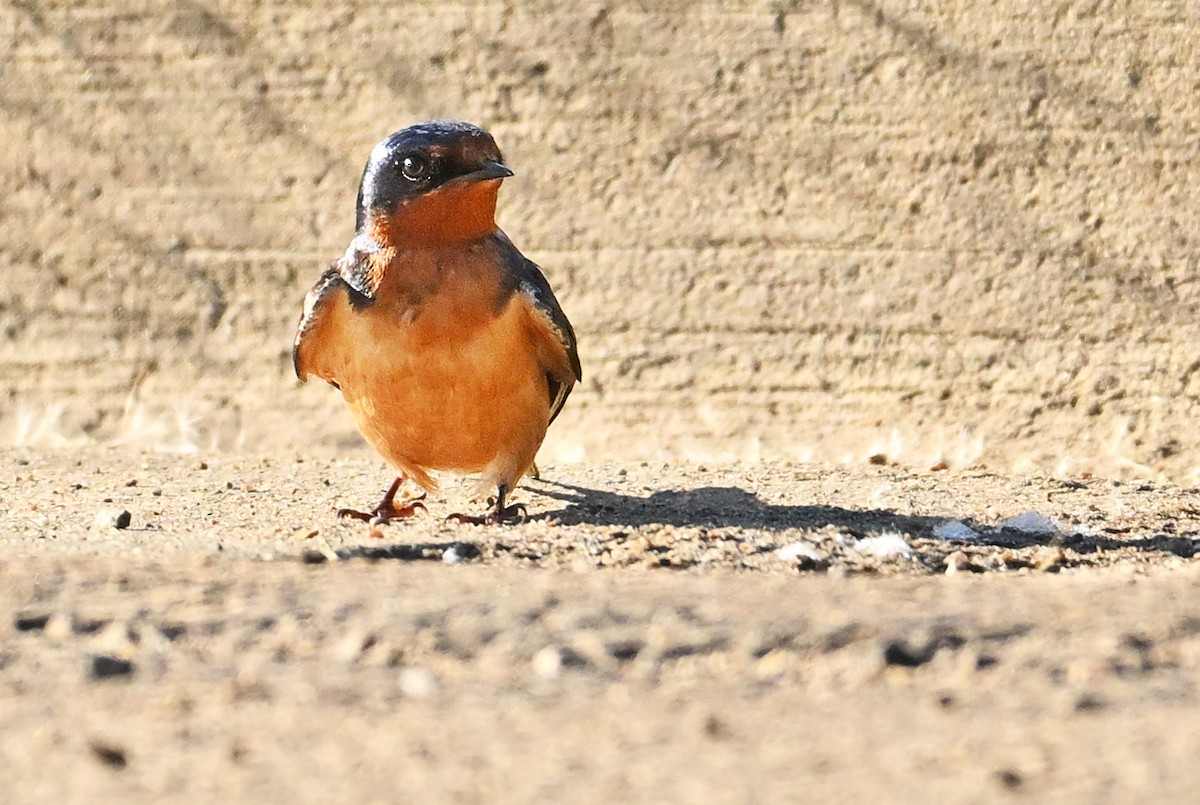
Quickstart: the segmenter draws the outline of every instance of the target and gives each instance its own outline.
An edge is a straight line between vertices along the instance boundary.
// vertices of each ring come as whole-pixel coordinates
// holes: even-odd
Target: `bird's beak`
[[[501,162],[489,160],[483,162],[479,165],[478,169],[467,174],[457,177],[459,181],[470,183],[489,180],[501,179],[513,176],[513,172]]]

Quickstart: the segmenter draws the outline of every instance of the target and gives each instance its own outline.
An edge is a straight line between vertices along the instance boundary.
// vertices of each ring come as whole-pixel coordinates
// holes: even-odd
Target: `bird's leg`
[[[369,522],[373,521],[385,523],[392,519],[398,519],[414,516],[418,507],[425,510],[424,504],[420,502],[425,498],[424,492],[418,497],[410,500],[406,505],[398,507],[393,503],[399,488],[405,479],[405,475],[401,474],[393,482],[380,502],[373,511],[367,512],[345,508],[337,510],[337,517],[348,517]]]
[[[492,508],[487,514],[480,516],[475,516],[458,513],[449,515],[446,519],[463,523],[480,525],[515,524],[523,521],[526,517],[526,507],[522,504],[516,504],[509,506],[505,506],[505,502],[509,489],[509,485],[501,483],[498,487],[498,491]]]

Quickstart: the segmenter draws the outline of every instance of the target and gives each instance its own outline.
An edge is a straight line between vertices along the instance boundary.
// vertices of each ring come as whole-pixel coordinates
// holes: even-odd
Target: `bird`
[[[433,473],[477,474],[496,493],[485,515],[452,514],[448,519],[477,524],[513,523],[525,519],[525,507],[508,503],[510,493],[531,466],[549,428],[582,376],[575,332],[540,268],[520,252],[494,220],[502,180],[512,176],[492,135],[474,124],[446,119],[417,123],[392,133],[372,149],[362,174],[356,202],[355,234],[344,254],[325,269],[304,300],[292,351],[295,373],[302,383],[313,375],[339,389],[363,437],[398,474],[378,505],[369,512],[343,508],[338,515],[379,522],[414,515],[426,493],[438,487]],[[425,492],[401,505],[395,496],[408,478]]]

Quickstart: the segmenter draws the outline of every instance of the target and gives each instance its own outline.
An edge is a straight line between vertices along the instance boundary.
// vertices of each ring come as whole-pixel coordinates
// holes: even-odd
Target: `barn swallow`
[[[507,496],[530,467],[551,423],[582,376],[574,331],[540,269],[517,249],[495,222],[497,195],[503,179],[512,175],[491,135],[474,125],[449,120],[416,124],[392,134],[373,149],[362,174],[356,208],[356,234],[343,256],[330,265],[306,297],[293,348],[293,366],[302,383],[312,374],[339,389],[363,436],[399,474],[373,512],[341,510],[338,515],[381,520],[412,515],[420,498],[398,507],[394,498],[406,477],[427,491],[437,487],[431,472],[477,473],[497,491],[491,509],[481,517],[453,514],[450,519],[481,524],[513,522],[525,516],[522,505],[506,505]]]

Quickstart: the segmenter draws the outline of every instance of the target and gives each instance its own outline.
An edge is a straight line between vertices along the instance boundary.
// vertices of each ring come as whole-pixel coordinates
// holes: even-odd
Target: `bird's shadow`
[[[561,508],[536,514],[532,519],[555,521],[563,525],[582,525],[628,527],[660,526],[780,530],[789,529],[813,530],[831,526],[855,535],[884,531],[932,535],[932,529],[949,518],[899,514],[888,510],[859,510],[823,505],[785,505],[765,503],[754,494],[736,486],[710,486],[679,490],[659,490],[642,497],[554,481],[541,481],[537,491],[564,504]]]
[[[1200,552],[1200,534],[1134,536],[1116,536],[1066,529],[1044,534],[986,524],[967,517],[903,514],[885,509],[854,509],[825,505],[793,505],[766,503],[751,492],[736,486],[710,486],[679,490],[660,490],[643,497],[555,481],[542,480],[531,486],[537,493],[560,502],[562,507],[534,514],[529,520],[569,526],[586,525],[617,529],[659,526],[743,529],[817,531],[829,527],[858,538],[890,532],[904,534],[916,539],[932,539],[940,543],[1014,549],[1056,545],[1085,555],[1108,550],[1131,549],[1190,557]],[[482,552],[470,534],[464,534],[464,540],[360,546],[338,551],[341,559],[457,562],[478,558]],[[949,539],[937,535],[934,530],[954,519],[976,533],[972,539]],[[520,533],[514,530],[511,539],[496,539],[494,547],[507,551],[519,551]]]
[[[826,505],[783,505],[763,502],[754,494],[737,486],[703,487],[681,490],[659,490],[642,497],[552,481],[541,481],[536,491],[563,503],[562,508],[540,513],[532,519],[554,521],[564,525],[588,525],[633,528],[656,525],[681,527],[817,530],[830,527],[857,537],[889,532],[945,542],[960,541],[974,545],[1018,549],[1042,545],[1057,545],[1085,555],[1103,550],[1132,549],[1167,553],[1188,558],[1200,552],[1200,534],[1155,534],[1147,536],[1111,536],[1067,528],[1052,532],[1033,532],[982,523],[970,517],[934,516],[898,513],[887,509],[851,509]],[[977,535],[969,540],[955,540],[937,536],[935,529],[953,520],[967,526]],[[1127,533],[1114,529],[1113,534]]]

